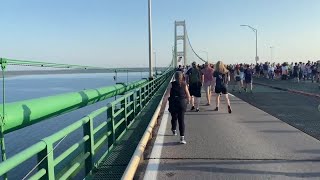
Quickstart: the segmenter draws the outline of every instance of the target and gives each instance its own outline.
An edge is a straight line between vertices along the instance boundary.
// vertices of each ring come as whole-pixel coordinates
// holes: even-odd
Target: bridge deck
[[[170,116],[169,112],[165,111],[162,121],[151,155],[149,157],[149,162],[144,179],[148,180],[155,179],[266,179],[299,179],[303,178],[318,179],[320,176],[320,142],[312,137],[276,118],[262,111],[235,97],[231,97],[231,102],[233,111],[232,115],[227,113],[226,106],[223,101],[219,112],[213,112],[214,105],[204,107],[205,101],[203,96],[202,100],[201,112],[186,112],[185,120],[186,128],[186,145],[179,145],[179,136],[172,136],[171,129]]]

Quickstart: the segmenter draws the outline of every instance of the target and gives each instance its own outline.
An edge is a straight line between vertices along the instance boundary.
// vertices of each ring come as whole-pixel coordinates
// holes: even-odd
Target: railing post
[[[128,124],[127,119],[128,121],[127,114],[127,97],[123,97],[125,98],[121,101],[121,108],[124,108],[124,112],[123,112],[125,120],[126,125],[125,125],[127,130],[128,126]]]
[[[91,152],[90,153],[89,157],[85,160],[85,174],[86,176],[92,173],[93,165],[94,147],[94,142],[93,125],[93,118],[90,117],[90,116],[86,116],[89,118],[89,121],[83,125],[83,136],[89,136],[89,139],[85,142],[84,147],[84,153],[89,152]]]
[[[130,97],[130,102],[134,102],[133,103],[131,108],[133,111],[132,115],[131,113],[130,124],[131,122],[135,117],[136,111],[136,91],[134,91]]]
[[[2,108],[2,116],[0,118],[0,136],[1,154],[2,162],[5,161],[6,161],[6,152],[5,143],[4,134],[5,116],[5,96],[5,73],[6,65],[7,63],[5,59],[1,58],[0,57],[0,61],[2,73]],[[7,174],[6,172],[3,176],[3,179],[6,180],[8,179]]]
[[[147,99],[146,97],[147,101],[146,99],[147,103],[149,101],[150,93],[150,83],[151,85],[150,81],[147,85]]]
[[[46,174],[40,179],[43,180],[54,180],[55,178],[54,163],[53,146],[52,142],[47,141],[49,140],[43,139],[42,142],[43,140],[46,144],[46,148],[43,151],[39,152],[37,158],[38,158],[38,162],[42,161],[38,167],[39,170],[43,168],[46,170]],[[42,160],[45,159],[47,160]]]
[[[141,111],[145,104],[146,94],[146,85],[142,87],[141,90],[142,96],[141,94],[142,100],[142,102],[140,108],[142,109],[140,109]]]
[[[109,103],[108,106],[107,115],[109,120],[111,124],[112,136],[112,142],[111,144],[108,140],[109,145],[107,146],[111,147],[109,146],[110,144],[114,145],[115,143],[115,130],[114,126],[115,128],[114,119],[114,105],[111,103]],[[110,139],[111,141],[111,138],[107,138]]]
[[[139,94],[139,111],[138,109],[137,114],[141,111],[142,107],[142,97],[141,92],[142,88],[139,88],[138,92]]]
[[[152,81],[151,86],[151,97],[154,95],[155,89],[154,85],[154,81]],[[151,99],[152,98],[150,98],[150,99]]]

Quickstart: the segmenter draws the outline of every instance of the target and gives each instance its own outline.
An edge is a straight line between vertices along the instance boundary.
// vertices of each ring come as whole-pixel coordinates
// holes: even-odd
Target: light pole
[[[256,35],[256,55],[255,60],[257,65],[258,59],[259,61],[257,50],[257,41],[258,43],[257,36],[257,29],[254,28],[248,25],[241,25],[239,26],[244,26],[248,27],[254,31]]]
[[[271,60],[271,65],[273,61],[273,48],[275,47],[271,46],[270,47]]]
[[[154,52],[154,58],[155,66],[156,76],[157,74],[157,69],[156,65],[157,67],[156,62],[156,51],[154,50],[153,54]]]
[[[207,63],[208,61],[208,52],[206,51],[200,50],[205,53],[206,53],[207,59]]]
[[[149,79],[152,80],[153,78],[152,59],[152,25],[151,14],[151,10],[152,4],[151,0],[148,0],[148,24],[149,40]]]

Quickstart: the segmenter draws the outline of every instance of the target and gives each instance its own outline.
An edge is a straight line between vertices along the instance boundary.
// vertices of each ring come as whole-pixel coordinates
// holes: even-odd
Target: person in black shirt
[[[187,102],[186,101],[186,97],[188,100],[188,104],[190,101],[190,95],[186,84],[183,79],[183,74],[180,70],[175,73],[175,81],[171,82],[170,94],[169,101],[169,111],[171,114],[172,118],[171,122],[173,135],[177,135],[176,131],[177,123],[177,119],[179,124],[180,142],[182,144],[186,144],[186,142],[184,136],[185,127],[184,120],[184,115],[186,110],[186,106]]]
[[[252,93],[252,79],[253,71],[248,64],[247,66],[246,64],[246,69],[244,70],[245,82],[245,92],[247,92],[248,86],[249,84],[250,88],[250,92]]]
[[[221,93],[225,95],[226,100],[228,107],[228,112],[230,113],[232,112],[228,95],[227,89],[227,85],[230,80],[230,78],[229,71],[228,71],[223,63],[224,62],[218,61],[216,64],[215,68],[214,76],[216,79],[215,93],[217,94],[216,99],[216,107],[215,111],[218,111],[220,102],[220,99]]]
[[[297,80],[298,83],[299,81],[299,77],[300,69],[297,63],[296,62],[293,68],[293,78]]]
[[[260,65],[257,63],[255,67],[255,73],[258,78],[260,77]]]
[[[196,109],[196,113],[197,112],[201,111],[199,109],[201,94],[201,86],[202,88],[204,78],[203,75],[202,71],[197,67],[196,62],[193,62],[192,64],[192,68],[189,69],[186,74],[186,81],[189,85],[189,90],[191,97],[192,95],[191,102],[191,106],[192,104],[191,111],[195,109]]]

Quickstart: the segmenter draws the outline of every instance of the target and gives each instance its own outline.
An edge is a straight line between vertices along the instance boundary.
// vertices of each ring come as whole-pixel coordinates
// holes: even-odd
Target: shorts
[[[241,80],[244,80],[244,72],[240,72],[240,76]]]
[[[212,90],[208,88],[212,88],[211,87],[213,83],[213,81],[206,81],[208,82],[204,82],[203,87],[206,92]]]
[[[246,84],[251,83],[252,83],[252,78],[247,78],[246,80],[245,78],[245,83],[248,83]]]
[[[228,92],[227,93],[227,88],[222,86],[223,87],[219,86],[216,86],[215,89],[215,93],[218,94],[222,93],[223,94],[227,94]]]
[[[199,82],[195,83],[193,83],[189,84],[189,91],[191,96],[200,97],[201,97],[201,83]]]

